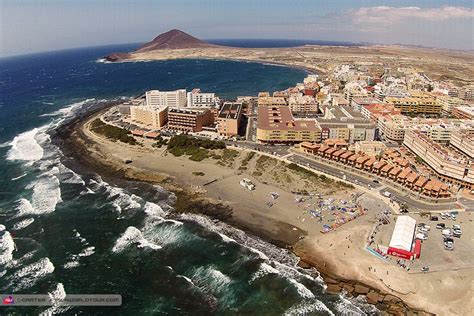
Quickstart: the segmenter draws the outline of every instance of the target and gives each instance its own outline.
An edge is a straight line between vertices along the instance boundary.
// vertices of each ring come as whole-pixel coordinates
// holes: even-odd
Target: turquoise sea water
[[[344,312],[362,314],[361,308],[340,297],[324,293],[324,284],[316,272],[309,274],[294,267],[298,260],[288,253],[229,226],[195,215],[183,215],[177,220],[166,219],[173,206],[175,197],[156,185],[143,190],[132,185],[122,187],[104,182],[98,175],[82,174],[65,166],[68,159],[51,141],[51,132],[76,114],[101,101],[134,96],[148,89],[168,90],[182,88],[216,92],[220,97],[233,98],[239,95],[254,95],[258,92],[280,90],[301,81],[305,75],[304,71],[269,65],[223,61],[187,60],[109,64],[96,62],[100,57],[112,51],[130,51],[134,46],[119,46],[81,49],[18,57],[0,60],[0,237],[0,288],[2,293],[49,293],[58,300],[66,294],[96,293],[101,294],[121,294],[124,298],[122,307],[98,307],[4,308],[0,313],[37,314],[43,312],[58,314],[137,315],[223,315],[340,314]]]

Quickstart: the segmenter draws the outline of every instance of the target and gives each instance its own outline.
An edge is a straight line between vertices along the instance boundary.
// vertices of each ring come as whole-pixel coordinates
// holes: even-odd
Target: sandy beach
[[[473,269],[434,272],[428,274],[407,272],[391,262],[386,262],[368,252],[365,248],[365,242],[374,225],[376,213],[388,207],[382,200],[341,184],[313,181],[283,170],[284,163],[270,158],[262,158],[258,153],[248,159],[249,151],[238,150],[228,159],[215,160],[208,158],[200,162],[192,161],[185,156],[176,157],[166,151],[165,147],[153,149],[151,140],[140,140],[144,146],[134,146],[108,140],[90,130],[88,125],[96,116],[75,124],[69,140],[86,155],[87,159],[101,164],[116,174],[122,173],[124,178],[157,183],[170,190],[183,188],[198,200],[230,206],[232,215],[228,222],[253,234],[283,247],[288,247],[301,258],[301,266],[315,266],[325,278],[329,292],[345,291],[350,295],[366,295],[369,302],[390,314],[404,314],[408,312],[417,314],[432,313],[442,315],[466,315],[473,305],[472,282]],[[366,214],[327,234],[321,234],[321,223],[316,221],[305,209],[302,203],[295,202],[295,192],[304,189],[321,194],[322,198],[348,201],[355,196],[360,203],[369,210]],[[238,184],[244,176],[256,184],[255,191],[249,191]],[[270,197],[271,191],[278,194],[277,200]],[[132,160],[128,165],[124,160]]]

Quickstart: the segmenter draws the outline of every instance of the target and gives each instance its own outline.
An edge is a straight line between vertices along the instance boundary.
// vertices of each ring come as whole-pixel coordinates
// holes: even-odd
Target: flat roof
[[[230,102],[225,102],[222,107],[218,115],[218,118],[234,119],[238,119],[242,110],[242,103]]]
[[[300,131],[320,131],[319,124],[315,120],[299,119],[294,118],[288,106],[263,106],[258,108],[258,116],[257,125],[259,129],[268,130],[277,130]]]
[[[408,216],[398,216],[392,236],[389,245],[389,247],[400,249],[407,251],[411,251],[412,247],[413,241],[416,225],[416,220]]]

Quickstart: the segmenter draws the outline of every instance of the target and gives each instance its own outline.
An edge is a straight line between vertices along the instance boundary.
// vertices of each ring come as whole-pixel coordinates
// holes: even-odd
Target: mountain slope
[[[211,47],[216,46],[203,41],[198,39],[182,31],[175,29],[166,32],[161,34],[151,41],[145,44],[141,47],[136,50],[135,53],[147,52],[155,50],[178,49],[188,48]]]

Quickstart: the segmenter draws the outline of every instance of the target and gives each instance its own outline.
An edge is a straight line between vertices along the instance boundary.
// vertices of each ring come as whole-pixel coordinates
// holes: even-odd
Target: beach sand
[[[189,160],[186,156],[176,157],[166,152],[164,148],[151,148],[151,140],[145,140],[143,147],[114,142],[104,138],[88,130],[88,123],[94,118],[89,118],[84,124],[80,123],[71,135],[76,143],[80,143],[89,157],[113,168],[118,172],[122,172],[126,178],[159,183],[168,189],[183,187],[197,195],[214,202],[222,202],[232,207],[232,216],[229,221],[234,225],[283,247],[289,247],[300,257],[304,266],[308,264],[317,268],[322,274],[328,284],[328,291],[337,291],[343,288],[352,294],[368,294],[369,302],[392,314],[402,314],[409,311],[420,314],[421,310],[442,315],[452,314],[467,315],[472,305],[472,270],[449,271],[425,274],[410,274],[393,264],[385,262],[365,250],[365,242],[374,224],[374,216],[383,208],[389,208],[381,201],[367,195],[363,197],[371,206],[368,213],[328,234],[320,234],[321,226],[295,202],[295,194],[290,192],[289,187],[300,189],[308,186],[304,181],[297,181],[289,185],[280,179],[268,176],[255,177],[252,171],[257,170],[258,154],[248,164],[248,170],[241,170],[238,163],[249,153],[242,150],[234,161],[227,161],[224,167],[209,159],[199,162]],[[336,189],[322,186],[319,193],[339,199],[347,200],[358,190]],[[244,177],[252,180],[256,185],[256,190],[250,191],[239,185],[239,181]],[[279,196],[275,201],[269,196],[270,192],[277,192]],[[123,162],[128,159],[133,160],[129,165]],[[272,207],[268,206],[267,202],[273,202]]]

